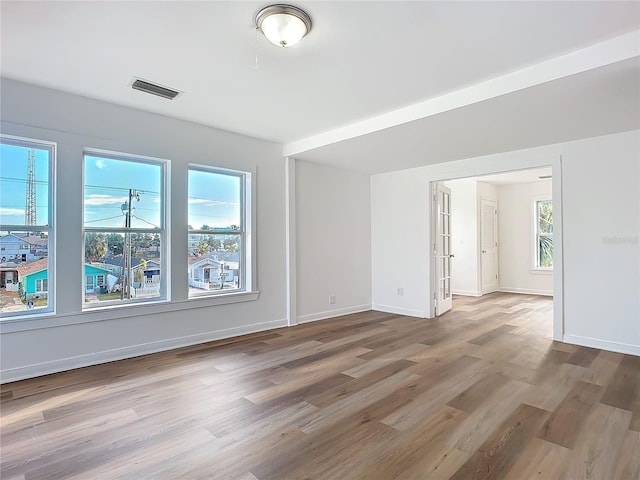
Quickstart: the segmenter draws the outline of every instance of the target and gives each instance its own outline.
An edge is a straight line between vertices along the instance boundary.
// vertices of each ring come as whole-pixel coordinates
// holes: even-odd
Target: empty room
[[[306,1],[284,4],[238,1],[1,1],[0,6],[0,477],[4,480],[75,479],[353,480],[450,479],[638,480],[640,474],[640,4],[636,1]]]

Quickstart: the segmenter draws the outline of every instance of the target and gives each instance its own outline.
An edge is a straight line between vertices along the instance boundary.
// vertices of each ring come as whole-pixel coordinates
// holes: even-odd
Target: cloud
[[[84,201],[85,205],[101,205],[116,204],[120,204],[124,203],[128,201],[128,197],[116,197],[108,195],[102,194],[91,194],[86,197]]]
[[[102,169],[106,166],[103,160],[101,159],[97,159],[95,163],[95,164],[98,169]]]
[[[223,206],[236,206],[240,204],[237,202],[222,201],[203,199],[193,198],[189,198],[187,202],[191,205],[201,205],[206,207]]]
[[[0,207],[0,215],[23,215],[25,214],[25,210],[23,207],[22,209],[5,207]]]

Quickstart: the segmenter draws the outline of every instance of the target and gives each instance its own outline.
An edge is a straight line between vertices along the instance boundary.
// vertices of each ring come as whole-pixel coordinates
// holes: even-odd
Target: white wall
[[[564,318],[564,324],[554,328],[554,336],[569,342],[640,354],[640,249],[638,239],[640,227],[640,130],[504,153],[373,176],[371,180],[372,214],[372,299],[375,308],[426,317],[431,316],[430,285],[429,271],[431,261],[428,224],[430,220],[429,201],[429,181],[472,176],[553,164],[554,213],[556,221],[562,224],[562,233],[555,238],[564,245],[562,263],[555,261],[554,296],[561,304],[554,303],[554,318]],[[395,296],[395,288],[402,282],[405,287],[405,297]]]
[[[427,207],[429,200],[428,182],[420,175],[411,175],[406,171],[371,176],[371,199],[372,303],[373,309],[412,316],[425,316],[429,308],[429,284],[428,247],[430,243],[428,225]],[[403,295],[399,295],[398,288],[402,289]]]
[[[369,176],[357,172],[296,160],[296,207],[297,319],[299,323],[371,309],[371,276],[370,183]],[[329,304],[329,296],[335,296],[335,304]]]
[[[47,329],[38,321],[2,322],[0,344],[3,381],[41,374],[84,365],[285,325],[285,163],[282,157],[282,146],[170,118],[8,80],[2,79],[0,109],[2,133],[58,142],[57,227],[57,314],[46,320]],[[171,160],[171,229],[169,233],[171,252],[171,271],[180,273],[171,278],[171,304],[128,307],[98,312],[83,312],[81,306],[82,272],[82,154],[84,146],[162,158]],[[186,275],[187,254],[186,215],[187,166],[190,162],[255,172],[257,203],[257,287],[261,293],[257,301],[214,306],[207,300],[188,301]],[[150,102],[166,100],[150,98]]]
[[[452,260],[452,290],[453,294],[477,296],[481,296],[480,281],[479,249],[478,200],[478,193],[477,180],[472,178],[467,178],[444,182],[451,190],[451,218],[452,252],[455,256]]]
[[[546,295],[553,295],[553,272],[534,270],[534,230],[533,203],[538,196],[552,196],[552,184],[550,180],[538,182],[498,186],[499,216],[499,290],[507,292]]]

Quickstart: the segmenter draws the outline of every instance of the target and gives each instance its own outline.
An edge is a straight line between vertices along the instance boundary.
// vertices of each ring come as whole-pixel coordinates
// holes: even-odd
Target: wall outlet
[[[330,295],[329,298],[329,304],[335,304],[336,302],[336,295]]]
[[[400,296],[404,296],[404,288],[399,287],[401,288],[397,288],[397,295]]]

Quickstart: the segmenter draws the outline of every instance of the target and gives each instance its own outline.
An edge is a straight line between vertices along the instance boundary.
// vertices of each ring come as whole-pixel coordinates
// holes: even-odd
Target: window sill
[[[37,315],[6,317],[0,320],[0,334],[65,326],[102,321],[114,320],[188,310],[199,308],[205,308],[214,306],[255,301],[259,298],[260,291],[252,291],[250,292],[237,292],[212,296],[206,296],[174,301],[161,300],[156,302],[150,302],[89,309],[80,312],[65,314],[45,313]]]
[[[553,275],[553,269],[551,268],[531,268],[530,270],[529,268],[529,273],[539,275]]]

